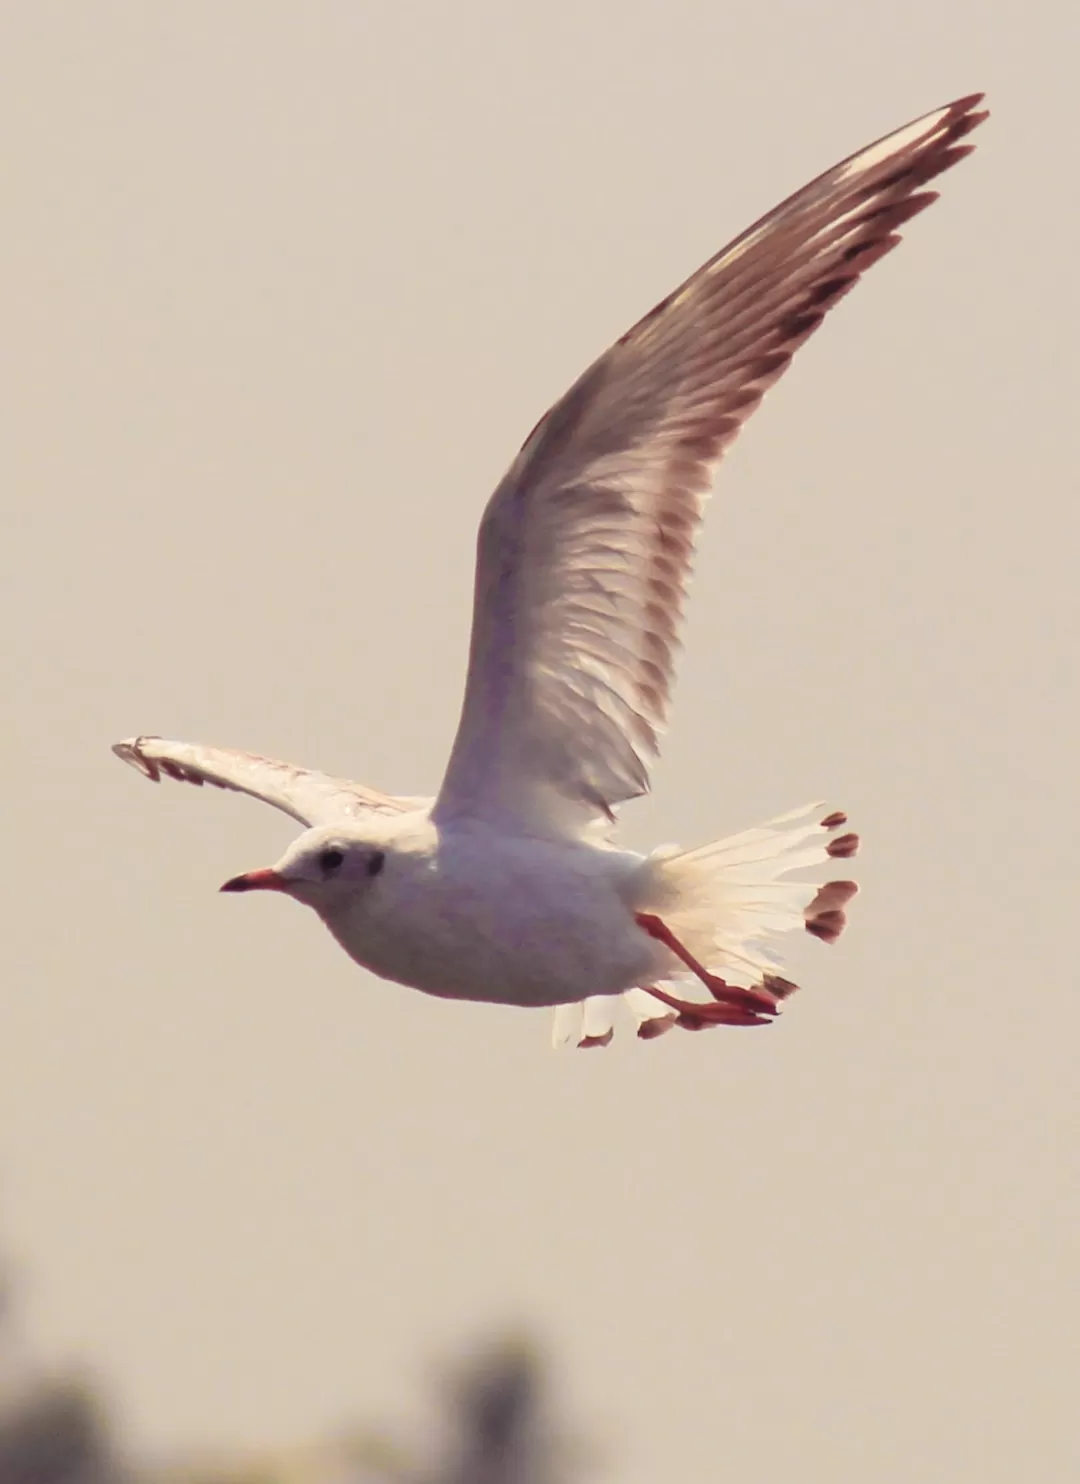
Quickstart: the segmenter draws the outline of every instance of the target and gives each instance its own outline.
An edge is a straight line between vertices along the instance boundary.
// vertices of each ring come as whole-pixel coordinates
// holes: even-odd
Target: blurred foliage
[[[221,1457],[192,1456],[161,1464],[141,1463],[130,1457],[93,1384],[75,1379],[30,1379],[8,1364],[0,1377],[0,1484],[572,1484],[584,1478],[582,1451],[570,1447],[550,1417],[545,1368],[534,1347],[520,1341],[506,1341],[493,1345],[453,1368],[445,1379],[439,1442],[405,1446],[374,1429],[356,1427],[312,1445],[252,1455]],[[0,1302],[0,1327],[5,1318]]]

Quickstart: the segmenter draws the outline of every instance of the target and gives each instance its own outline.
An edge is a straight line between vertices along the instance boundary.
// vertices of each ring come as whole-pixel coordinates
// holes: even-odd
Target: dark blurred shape
[[[462,1370],[452,1388],[451,1418],[457,1436],[449,1449],[450,1461],[424,1477],[423,1484],[565,1484],[581,1476],[579,1468],[572,1467],[569,1445],[553,1421],[547,1397],[546,1370],[532,1344],[514,1339],[491,1347]]]
[[[0,1408],[0,1484],[123,1484],[129,1477],[121,1467],[110,1444],[107,1427],[89,1390],[75,1382],[44,1383]]]
[[[523,1351],[509,1351],[493,1357],[481,1367],[465,1389],[462,1408],[465,1420],[473,1432],[475,1445],[485,1451],[502,1452],[513,1447],[532,1431],[538,1407],[540,1387],[539,1369],[533,1356]]]
[[[515,1338],[486,1347],[452,1369],[446,1385],[442,1445],[437,1447],[389,1438],[376,1428],[352,1426],[331,1437],[293,1448],[211,1456],[198,1449],[163,1464],[140,1463],[129,1457],[94,1388],[77,1380],[29,1375],[30,1364],[11,1355],[11,1312],[0,1289],[0,1484],[573,1484],[584,1479],[582,1452],[571,1449],[554,1419],[548,1396],[548,1369],[531,1343]]]

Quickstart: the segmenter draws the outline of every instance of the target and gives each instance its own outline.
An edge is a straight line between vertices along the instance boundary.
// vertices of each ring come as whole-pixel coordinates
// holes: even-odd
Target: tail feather
[[[857,883],[849,880],[838,880],[823,884],[804,912],[806,930],[823,941],[831,943],[836,941],[846,925],[845,906],[858,891]]]
[[[643,989],[632,989],[620,995],[591,997],[585,1001],[555,1006],[552,1043],[557,1048],[572,1043],[583,1049],[608,1045],[612,1039],[620,1007],[630,1016],[641,1039],[653,1039],[675,1026],[677,1016]]]
[[[762,988],[781,1002],[799,987],[776,972],[780,961],[770,940],[800,927],[822,942],[834,943],[847,925],[846,907],[859,888],[852,880],[788,880],[791,873],[854,857],[860,844],[858,835],[847,829],[847,817],[841,810],[821,815],[822,805],[816,804],[783,814],[765,824],[687,851],[665,846],[648,857],[647,898],[639,906],[659,915],[689,952],[732,985]],[[598,997],[556,1009],[554,1044],[607,1045],[613,1037],[617,1001],[630,1013],[641,1039],[653,1039],[676,1024],[676,1017],[642,987],[617,996]],[[671,980],[681,997],[693,992],[696,981],[678,975]]]
[[[791,874],[828,864],[834,858],[848,859],[858,851],[858,835],[845,829],[848,817],[839,810],[822,816],[820,803],[788,813],[760,827],[687,851],[666,851],[655,854],[660,899],[654,907],[684,944],[712,969],[739,983],[738,974],[751,972],[750,984],[759,983],[777,961],[769,938],[800,927],[833,942],[847,921],[843,909],[858,890],[854,881],[789,880]]]

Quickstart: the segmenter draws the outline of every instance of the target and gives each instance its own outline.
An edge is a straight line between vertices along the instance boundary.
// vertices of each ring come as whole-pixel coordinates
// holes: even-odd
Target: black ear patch
[[[381,872],[385,863],[385,852],[381,851],[376,851],[370,857],[367,864],[367,872],[370,877],[375,877]]]

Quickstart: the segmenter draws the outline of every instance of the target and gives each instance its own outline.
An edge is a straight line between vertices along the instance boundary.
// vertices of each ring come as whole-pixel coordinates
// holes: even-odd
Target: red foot
[[[770,1012],[754,1010],[718,1001],[712,1003],[681,1000],[654,986],[641,987],[675,1012],[674,1023],[687,1030],[701,1030],[718,1025],[741,1026],[769,1025],[776,1013],[775,1002]]]
[[[777,1014],[777,998],[763,989],[746,989],[730,985],[720,977],[711,973],[684,947],[659,917],[649,913],[637,913],[634,919],[648,934],[668,947],[680,960],[709,990],[716,1004],[712,1006],[675,1000],[653,987],[647,987],[649,992],[687,1017],[700,1018],[703,1024],[761,1024],[761,1017],[771,1017]],[[744,1017],[736,1019],[721,1019],[716,1012],[721,1010]]]

